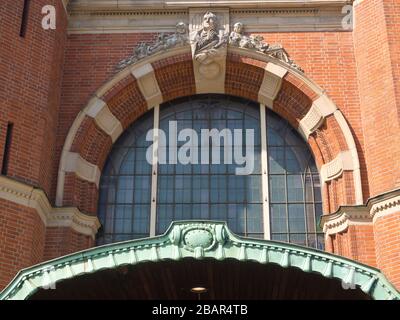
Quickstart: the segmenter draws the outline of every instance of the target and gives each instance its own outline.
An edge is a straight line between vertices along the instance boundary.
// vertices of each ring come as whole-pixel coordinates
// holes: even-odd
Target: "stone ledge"
[[[76,208],[71,207],[57,208],[52,207],[44,191],[0,175],[0,198],[29,208],[35,209],[46,227],[69,227],[79,233],[90,236],[94,239],[97,232],[100,226],[100,223],[97,217],[89,216],[82,213]]]
[[[343,206],[339,208],[337,212],[327,215],[321,216],[320,226],[326,235],[334,234],[345,231],[349,225],[373,225],[377,219],[388,215],[397,213],[400,214],[400,189],[392,191],[373,197],[369,199],[365,205],[351,206]]]
[[[352,31],[343,29],[342,22],[345,15],[342,11],[343,6],[351,5],[352,1],[320,0],[311,0],[299,2],[298,0],[280,1],[276,0],[262,1],[225,1],[195,1],[165,1],[155,1],[147,0],[143,1],[121,0],[117,1],[103,0],[92,1],[84,0],[78,0],[69,4],[68,11],[70,16],[68,32],[75,34],[158,32],[174,32],[176,23],[181,21],[187,24],[191,23],[189,8],[204,11],[213,8],[214,10],[227,9],[233,26],[237,21],[245,22],[247,32],[299,32],[322,31]]]

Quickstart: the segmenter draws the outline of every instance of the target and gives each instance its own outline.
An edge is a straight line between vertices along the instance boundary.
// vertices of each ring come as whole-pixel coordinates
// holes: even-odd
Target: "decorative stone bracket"
[[[372,198],[367,201],[366,205],[350,206],[341,206],[338,211],[329,215],[325,215],[321,217],[320,226],[323,230],[326,236],[346,231],[350,225],[371,225],[379,218],[387,215],[399,213],[400,211],[400,190],[395,190]]]
[[[97,217],[92,216],[88,216],[82,213],[76,208],[71,207],[55,208],[52,207],[44,192],[41,190],[10,179],[6,177],[0,176],[0,198],[30,208],[35,209],[46,227],[69,227],[77,232],[94,238],[100,226],[100,223]]]
[[[112,269],[127,265],[133,265],[150,261],[154,262],[172,259],[179,260],[186,258],[202,259],[207,258],[220,260],[229,259],[235,259],[241,261],[255,261],[262,264],[274,263],[284,268],[291,267],[296,267],[307,273],[316,273],[323,277],[330,278],[335,278],[355,285],[375,299],[400,299],[400,293],[390,284],[379,270],[348,259],[330,254],[317,250],[280,242],[242,238],[232,233],[223,222],[203,221],[182,221],[173,223],[164,235],[151,238],[135,240],[94,248],[37,265],[21,271],[5,290],[0,295],[0,300],[17,299],[27,299],[40,288],[64,280],[106,269]]]

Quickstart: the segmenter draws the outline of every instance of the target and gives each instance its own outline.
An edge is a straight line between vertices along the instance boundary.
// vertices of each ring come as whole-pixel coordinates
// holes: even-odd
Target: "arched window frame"
[[[261,144],[261,175],[262,197],[262,212],[264,231],[264,239],[271,240],[272,231],[271,233],[270,196],[270,169],[269,171],[268,138],[267,133],[269,113],[265,105],[259,104]],[[157,206],[158,177],[159,165],[157,160],[158,152],[158,143],[157,130],[153,130],[153,153],[154,157],[151,172],[151,184],[149,230],[149,236],[153,237],[157,235]],[[156,105],[151,111],[153,118],[153,129],[159,129],[160,123],[160,106]],[[322,231],[315,230],[315,237],[322,236]],[[308,230],[306,225],[305,230],[305,235],[307,244],[308,246]],[[315,207],[314,209],[315,227],[318,223],[315,213]],[[287,223],[289,223],[288,214],[287,212]],[[290,230],[287,230],[289,237]],[[306,211],[303,212],[306,216]],[[314,188],[311,189],[315,192]],[[313,199],[315,198],[313,193]]]

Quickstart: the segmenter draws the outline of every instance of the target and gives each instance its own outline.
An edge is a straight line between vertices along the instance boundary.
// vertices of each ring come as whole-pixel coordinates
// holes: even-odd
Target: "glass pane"
[[[283,147],[269,147],[268,149],[269,163],[269,172],[272,174],[282,174],[286,172],[285,169],[285,148]]]
[[[315,206],[315,213],[316,229],[317,232],[322,232],[322,230],[319,225],[321,216],[322,216],[322,204],[320,203],[316,203]]]
[[[325,248],[324,243],[324,234],[318,234],[317,238],[318,246],[317,244],[317,249],[322,250],[326,249]]]
[[[307,174],[305,177],[305,190],[306,202],[312,202],[314,201],[313,196],[313,190],[312,179],[310,174]]]
[[[320,182],[319,175],[313,175],[314,189],[314,195],[315,199],[313,199],[317,202],[321,202],[321,187]]]
[[[288,206],[289,220],[289,228],[290,232],[304,232],[306,231],[305,226],[305,220],[304,205],[302,204],[289,204]]]
[[[308,234],[307,237],[308,241],[308,245],[309,247],[318,248],[317,239],[317,238],[316,234]]]
[[[288,235],[289,234],[272,234],[271,237],[272,240],[276,241],[289,242]]]
[[[314,205],[312,204],[306,204],[306,211],[307,227],[307,231],[311,233],[315,232],[316,231],[315,218],[314,209]]]
[[[283,232],[287,232],[287,220],[286,205],[278,204],[272,204],[270,208],[271,226],[271,232],[274,233]]]
[[[304,202],[304,198],[303,177],[300,175],[291,175],[287,176],[288,197],[288,201],[291,202]]]
[[[307,245],[315,248],[319,245],[317,240],[316,233],[320,231],[316,221],[320,216],[321,212],[321,191],[318,172],[313,158],[307,144],[294,128],[272,111],[268,110],[266,115],[269,164],[270,221],[271,225],[272,239],[287,241],[301,245]]]
[[[286,200],[285,175],[270,175],[269,179],[270,183],[270,199],[271,203],[278,202],[285,202]]]
[[[290,234],[290,242],[298,245],[305,246],[306,246],[306,235],[304,234]]]
[[[247,206],[247,233],[262,233],[263,229],[262,206],[261,204],[252,204]]]
[[[303,154],[301,149],[292,147],[288,147],[286,148],[285,149],[286,159],[286,163],[285,167],[288,173],[300,173],[304,171],[301,166],[301,162]]]

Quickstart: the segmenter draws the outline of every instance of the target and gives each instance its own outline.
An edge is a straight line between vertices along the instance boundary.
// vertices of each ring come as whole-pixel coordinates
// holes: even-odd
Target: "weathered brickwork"
[[[394,285],[400,288],[400,270],[399,266],[400,256],[400,211],[398,212],[387,216],[379,217],[374,224],[374,237],[376,248],[376,259],[378,267],[384,272]]]
[[[263,80],[265,63],[258,63],[253,59],[248,59],[239,57],[236,55],[232,54],[228,56],[226,68],[225,90],[227,94],[243,97],[254,101],[258,101],[258,93]]]
[[[56,158],[54,151],[56,140],[57,120],[59,112],[63,70],[64,52],[66,37],[66,15],[61,0],[46,0],[30,1],[29,12],[26,30],[24,38],[19,36],[23,6],[23,1],[4,0],[1,6],[0,35],[0,128],[2,132],[0,136],[0,158],[3,157],[5,130],[8,122],[14,122],[12,147],[10,151],[10,157],[8,175],[20,181],[40,187],[47,193],[51,194],[51,182],[54,176],[53,167],[53,162]],[[57,13],[57,32],[53,30],[43,31],[41,24],[42,15],[41,10],[44,5],[55,5]]]
[[[89,182],[82,179],[75,174],[71,172],[72,173],[66,173],[65,180],[65,187],[63,203],[63,206],[76,207],[83,212],[90,215],[96,215],[97,209],[98,193],[98,189],[95,183]]]
[[[175,98],[193,95],[196,93],[193,68],[193,64],[190,54],[183,54],[185,55],[180,55],[158,61],[152,64],[155,71],[157,81],[161,90],[164,101],[172,100]]]
[[[116,117],[121,123],[121,124],[125,130],[135,120],[142,114],[147,111],[147,105],[146,101],[142,95],[135,79],[131,76],[127,76],[124,80],[120,82],[102,97],[107,104],[110,110]]]
[[[9,281],[13,278],[18,270],[35,264],[42,261],[44,250],[45,234],[46,230],[44,224],[35,210],[0,198],[0,289],[7,285]]]
[[[94,241],[90,236],[86,236],[79,233],[70,228],[50,227],[46,231],[45,254],[44,252],[43,260],[48,260],[75,252],[90,248],[94,245]]]

